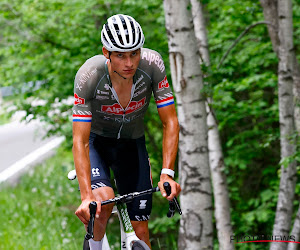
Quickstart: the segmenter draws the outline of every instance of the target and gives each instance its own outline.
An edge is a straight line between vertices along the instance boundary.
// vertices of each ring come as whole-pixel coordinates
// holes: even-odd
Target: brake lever
[[[182,212],[178,201],[176,197],[174,197],[172,201],[169,201],[169,210],[167,216],[168,218],[173,217],[176,211],[176,208],[178,212],[181,216],[182,214]],[[168,197],[171,193],[171,187],[169,183],[168,182],[164,182],[166,183],[163,183],[164,188],[167,194]]]
[[[97,207],[97,203],[94,201],[92,201],[89,206],[90,214],[90,218],[87,229],[87,234],[86,232],[85,238],[86,240],[93,239],[94,237],[94,224],[96,211]]]

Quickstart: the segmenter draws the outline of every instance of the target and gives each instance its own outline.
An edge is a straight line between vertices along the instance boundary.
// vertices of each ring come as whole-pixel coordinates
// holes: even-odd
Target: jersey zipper
[[[123,127],[125,119],[126,111],[128,107],[132,100],[135,89],[135,83],[133,83],[131,90],[131,95],[130,100],[125,108],[125,110],[122,106],[119,101],[118,95],[117,94],[113,87],[109,86],[111,91],[113,94],[118,103],[123,109],[122,122],[118,132],[117,139],[120,139],[121,133],[121,131]],[[133,80],[134,82],[134,79]]]

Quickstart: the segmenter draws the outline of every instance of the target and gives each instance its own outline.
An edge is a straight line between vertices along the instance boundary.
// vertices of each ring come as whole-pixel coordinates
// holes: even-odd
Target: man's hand
[[[95,199],[84,199],[86,200],[82,200],[82,202],[80,206],[78,208],[75,213],[78,218],[87,226],[90,219],[90,215],[89,204],[93,201],[95,201]],[[97,208],[95,217],[98,219],[101,211],[101,202],[97,202]]]
[[[159,183],[158,184],[159,187],[161,192],[162,196],[166,198],[170,201],[172,201],[174,197],[177,197],[181,191],[181,188],[179,184],[172,179],[169,175],[165,174],[161,174]],[[164,181],[165,182],[169,182],[169,183],[171,187],[171,194],[167,197],[166,191],[165,190],[163,186]]]

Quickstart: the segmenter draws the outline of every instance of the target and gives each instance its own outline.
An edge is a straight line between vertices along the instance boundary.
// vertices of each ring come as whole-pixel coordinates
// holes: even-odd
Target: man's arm
[[[165,107],[158,108],[158,112],[163,125],[163,168],[174,170],[174,167],[177,154],[179,137],[179,126],[175,107],[174,103],[170,105]],[[166,194],[163,187],[163,182],[170,182],[172,194],[168,198],[168,200],[171,200],[180,193],[181,189],[179,184],[174,181],[173,182],[173,178],[166,174],[161,174],[160,179],[159,186],[163,196],[166,197]]]
[[[91,185],[90,163],[89,156],[89,138],[91,127],[91,122],[73,122],[73,154],[76,172],[79,184],[81,196],[82,203],[79,207],[75,213],[81,221],[85,224],[87,224],[89,220],[89,205],[91,201],[95,201],[95,198],[92,192]],[[99,215],[101,207],[99,202],[97,208],[96,216]]]

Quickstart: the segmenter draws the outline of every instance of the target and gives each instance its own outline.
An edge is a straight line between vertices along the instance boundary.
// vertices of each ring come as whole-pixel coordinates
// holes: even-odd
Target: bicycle
[[[131,224],[129,216],[127,210],[126,203],[130,202],[136,197],[141,196],[147,194],[151,194],[159,191],[159,187],[155,187],[150,189],[138,192],[127,194],[120,196],[101,202],[101,206],[113,203],[115,203],[115,206],[113,212],[117,212],[120,224],[121,238],[121,249],[128,250],[151,250],[146,243],[137,237]],[[93,233],[95,216],[96,213],[97,203],[93,201],[90,204],[90,220],[87,227],[87,232],[84,239],[83,250],[89,250],[89,245],[88,240],[94,237]],[[167,214],[169,218],[173,217],[176,211],[176,209],[181,216],[182,212],[176,197],[171,201],[169,201],[169,210]],[[110,250],[110,249],[106,234],[105,233],[103,243],[103,249]],[[169,183],[165,181],[164,187],[168,196],[171,194],[171,188]],[[71,170],[68,175],[69,180],[74,180],[76,177],[76,170]]]

